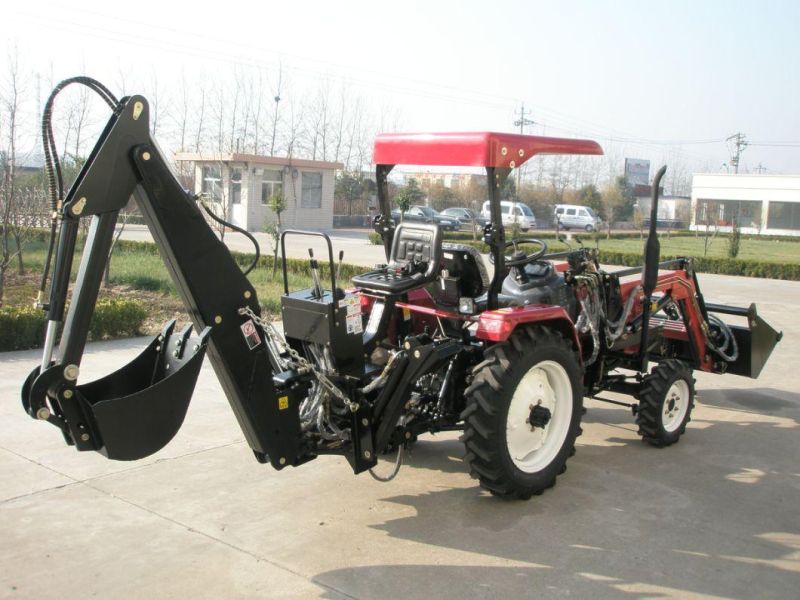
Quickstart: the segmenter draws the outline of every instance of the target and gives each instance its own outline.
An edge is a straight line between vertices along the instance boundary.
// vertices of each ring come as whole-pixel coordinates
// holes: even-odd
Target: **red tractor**
[[[356,473],[374,469],[378,456],[396,457],[394,476],[401,463],[402,450],[421,434],[462,429],[470,473],[495,496],[526,499],[552,486],[574,452],[585,398],[611,391],[627,394],[642,438],[654,446],[672,445],[684,432],[694,404],[692,369],[756,377],[781,336],[758,316],[755,309],[706,304],[689,257],[661,263],[655,227],[660,171],[656,177],[644,267],[609,272],[600,268],[595,251],[583,247],[552,253],[540,238],[506,239],[498,193],[511,171],[537,154],[602,154],[600,146],[590,141],[495,133],[378,135],[374,151],[380,210],[374,225],[383,238],[387,263],[353,278],[351,286],[338,283],[330,239],[321,233],[286,231],[282,235],[321,235],[329,246],[326,266],[311,257],[312,288],[289,291],[284,258],[283,334],[263,316],[254,287],[207,224],[197,198],[181,187],[148,131],[148,102],[138,95],[117,100],[96,81],[80,78],[60,85],[45,110],[45,143],[53,187],[55,264],[47,309],[48,326],[43,361],[25,381],[21,401],[29,415],[59,427],[68,443],[119,460],[135,460],[160,450],[181,427],[206,350],[256,459],[278,469],[300,465],[323,454],[345,455]],[[131,364],[97,381],[79,384],[80,364],[118,213],[133,194],[194,324],[177,333],[172,321]],[[480,166],[486,169],[491,217],[483,232],[494,274],[490,276],[481,254],[469,245],[445,242],[437,224],[392,222],[387,176],[395,164]],[[85,166],[66,196],[61,191],[49,116],[55,94],[72,81],[87,84],[107,99],[114,112]],[[81,217],[92,220],[66,318],[68,284]],[[717,314],[745,316],[748,326],[729,326]]]

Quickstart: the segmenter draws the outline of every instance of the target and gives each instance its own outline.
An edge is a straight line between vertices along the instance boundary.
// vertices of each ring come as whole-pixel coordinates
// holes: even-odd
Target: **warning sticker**
[[[346,329],[348,334],[361,334],[363,331],[363,327],[362,320],[360,312],[359,314],[348,315],[346,318]]]
[[[241,330],[249,349],[252,350],[261,344],[261,339],[257,331],[255,323],[250,319],[249,319],[239,327]]]
[[[278,409],[281,410],[285,410],[289,408],[289,401],[288,396],[282,396],[278,398]]]
[[[351,295],[344,298],[344,303],[346,307],[348,316],[361,313],[360,299],[356,295]]]

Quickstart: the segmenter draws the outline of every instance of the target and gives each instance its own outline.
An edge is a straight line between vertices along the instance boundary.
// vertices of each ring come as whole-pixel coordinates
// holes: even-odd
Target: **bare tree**
[[[211,108],[214,118],[216,131],[214,133],[216,140],[216,150],[219,154],[225,151],[225,121],[227,109],[227,104],[223,84],[218,84],[214,87]]]
[[[124,231],[132,211],[128,208],[132,203],[132,198],[126,207],[121,210],[117,222],[117,227],[110,246],[104,272],[103,285],[107,288],[110,284],[110,273],[112,258],[118,242]]]
[[[263,102],[263,94],[264,90],[263,79],[263,74],[260,69],[258,72],[258,86],[254,93],[255,97],[253,103],[252,115],[254,124],[253,131],[253,144],[252,146],[254,154],[260,154],[260,143],[261,121]]]
[[[75,90],[71,90],[70,101],[66,108],[66,131],[64,137],[64,144],[62,156],[69,156],[70,152],[70,142],[72,142],[71,146],[73,159],[78,159],[82,154],[82,148],[84,141],[86,130],[90,123],[90,98],[89,94],[90,90],[84,86],[78,86]]]
[[[294,157],[297,151],[303,133],[304,113],[304,107],[301,105],[296,105],[293,99],[289,99],[289,117],[287,125],[286,138],[286,156],[290,158]]]
[[[310,157],[313,161],[318,159],[318,155],[321,160],[326,160],[328,135],[329,113],[329,86],[326,81],[319,85],[316,91],[314,98],[305,112],[307,120],[307,125],[306,129],[308,136],[307,143],[310,153]]]
[[[274,156],[276,149],[276,137],[279,120],[279,105],[282,99],[282,95],[284,80],[283,65],[279,62],[276,87],[275,85],[273,92],[274,109],[272,113],[272,118],[271,120],[272,128],[270,144],[270,156]],[[291,152],[287,152],[287,156],[291,156]]]
[[[0,306],[3,301],[6,274],[15,258],[18,260],[18,267],[20,274],[24,273],[24,266],[22,258],[22,232],[17,221],[17,213],[19,201],[19,194],[16,169],[21,107],[22,85],[17,54],[14,50],[8,57],[7,73],[0,96],[0,108],[5,129],[0,164],[2,175],[0,182],[0,243]]]
[[[175,111],[173,111],[173,118],[176,122],[178,132],[179,148],[180,151],[185,151],[188,131],[188,125],[190,106],[187,83],[186,81],[185,72],[182,72],[180,79],[181,85],[178,96],[178,103]]]
[[[336,117],[337,122],[334,133],[334,145],[335,143],[333,160],[338,162],[340,159],[344,137],[345,122],[347,113],[348,104],[349,104],[344,83],[343,83],[341,87],[339,99],[338,113]]]
[[[206,109],[206,96],[204,87],[200,85],[200,95],[199,106],[197,112],[197,118],[195,134],[194,148],[195,152],[200,152],[201,146],[202,146]]]
[[[605,214],[607,229],[607,239],[610,239],[612,224],[615,218],[616,211],[625,204],[625,198],[623,193],[616,181],[611,179],[602,194],[602,202]]]
[[[235,151],[237,146],[235,138],[236,134],[237,120],[239,106],[241,94],[241,83],[237,74],[235,72],[234,77],[235,86],[234,84],[233,104],[227,113],[230,117],[230,134],[228,147],[231,152]]]
[[[697,207],[698,222],[704,224],[704,238],[703,240],[704,248],[703,257],[707,256],[708,251],[719,230],[719,226],[720,204],[714,201],[707,200]]]

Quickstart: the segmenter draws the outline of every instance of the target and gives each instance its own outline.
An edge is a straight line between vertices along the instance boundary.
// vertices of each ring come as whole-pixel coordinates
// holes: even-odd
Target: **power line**
[[[142,35],[141,28],[129,28],[124,31],[76,22],[64,17],[50,20],[58,23],[59,28],[66,26],[80,28],[94,36],[116,41],[147,42],[147,46],[154,46],[191,56],[207,58],[253,68],[276,68],[278,63],[254,57],[268,53],[273,53],[296,58],[302,62],[320,64],[323,69],[291,65],[290,70],[304,74],[311,79],[336,79],[379,89],[389,92],[403,92],[417,97],[441,99],[448,102],[466,103],[496,109],[506,106],[509,97],[457,86],[451,86],[393,75],[390,81],[379,81],[361,76],[340,76],[330,72],[330,66],[338,69],[351,68],[328,61],[268,49],[243,42],[231,42],[220,37],[204,36],[204,40],[217,42],[227,46],[233,45],[247,51],[247,56],[238,53],[226,52],[219,48],[212,50],[206,47],[201,48],[173,39],[167,42],[152,36]],[[636,144],[668,146],[722,143],[723,139],[701,140],[661,140],[638,137],[619,130],[613,130],[587,120],[546,107],[536,105],[537,112],[553,115],[548,119],[567,124],[562,130],[583,131],[613,142]],[[83,9],[86,14],[123,23],[140,24],[137,20]],[[175,34],[189,34],[179,29],[155,24],[157,29]],[[421,86],[416,88],[396,84],[398,80],[405,80],[408,84]],[[384,74],[357,67],[357,71],[378,75]],[[36,19],[41,23],[42,15],[36,15]],[[467,93],[473,98],[464,98]],[[433,89],[442,90],[436,93]]]
[[[748,146],[768,147],[789,148],[800,147],[800,141],[788,141],[786,142],[748,142]]]
[[[238,47],[239,51],[225,51],[221,48],[197,47],[193,38],[175,39],[177,34],[188,36],[192,33],[172,27],[156,26],[159,30],[172,34],[172,39],[166,41],[153,36],[142,35],[142,27],[128,27],[121,30],[108,21],[126,24],[140,24],[138,20],[90,11],[82,12],[106,19],[105,27],[72,21],[68,18],[50,18],[60,28],[82,29],[83,33],[112,40],[149,46],[206,59],[211,59],[251,68],[278,68],[278,62],[257,58],[266,54],[290,56],[306,64],[305,66],[291,65],[289,69],[309,80],[341,80],[343,84],[355,84],[392,93],[403,93],[421,98],[434,98],[440,101],[481,106],[497,111],[508,106],[509,97],[490,92],[408,78],[392,74],[389,80],[382,78],[386,74],[360,67],[346,66],[306,56],[288,54],[281,50],[273,50],[244,42],[231,42],[220,37],[202,36],[205,42],[212,41],[222,45]],[[540,116],[537,123],[575,135],[598,138],[605,141],[649,148],[685,146],[725,143],[726,139],[655,139],[639,137],[620,130],[609,129],[602,125],[534,103],[533,108]],[[800,147],[800,142],[753,142],[748,145],[782,148]],[[355,69],[357,76],[332,73],[331,69]],[[701,161],[707,158],[681,150],[686,157]],[[42,15],[27,15],[41,23]],[[522,105],[523,111],[533,112]],[[520,114],[520,120],[525,118],[525,114]]]

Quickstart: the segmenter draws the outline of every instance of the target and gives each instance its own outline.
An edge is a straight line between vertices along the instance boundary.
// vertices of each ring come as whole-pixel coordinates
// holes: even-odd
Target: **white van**
[[[572,228],[583,229],[589,232],[600,228],[601,220],[597,214],[589,207],[585,206],[564,204],[555,205],[554,220],[554,224],[559,223],[559,228],[566,230]]]
[[[526,205],[522,203],[506,201],[500,201],[503,225],[506,226],[511,226],[516,222],[523,231],[536,228],[536,222],[535,217],[531,209]],[[491,219],[490,210],[490,202],[486,201],[483,205],[481,215],[487,219]]]

